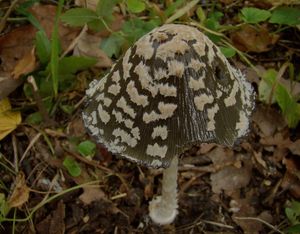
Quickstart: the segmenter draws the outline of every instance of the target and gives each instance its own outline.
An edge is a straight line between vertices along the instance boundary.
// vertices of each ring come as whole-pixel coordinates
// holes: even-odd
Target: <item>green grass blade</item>
[[[59,54],[59,47],[60,49],[59,42],[59,34],[58,30],[59,24],[59,19],[62,11],[63,3],[64,5],[64,0],[59,0],[56,14],[55,19],[54,26],[51,38],[51,57],[50,64],[52,81],[53,89],[55,97],[57,97],[58,91],[58,78],[59,80],[58,74]]]

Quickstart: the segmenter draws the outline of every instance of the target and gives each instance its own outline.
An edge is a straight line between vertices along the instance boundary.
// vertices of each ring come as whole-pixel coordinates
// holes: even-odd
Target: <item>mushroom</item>
[[[231,147],[236,140],[247,133],[249,124],[249,118],[254,107],[254,96],[252,88],[240,71],[232,67],[218,48],[202,33],[197,29],[191,26],[176,24],[166,24],[153,30],[139,39],[111,69],[108,74],[101,79],[92,81],[86,93],[87,101],[83,114],[84,123],[91,135],[111,152],[146,166],[156,168],[163,168],[162,195],[151,201],[149,207],[151,220],[159,224],[167,224],[173,222],[177,214],[177,182],[178,156],[191,146],[203,143],[215,143]]]

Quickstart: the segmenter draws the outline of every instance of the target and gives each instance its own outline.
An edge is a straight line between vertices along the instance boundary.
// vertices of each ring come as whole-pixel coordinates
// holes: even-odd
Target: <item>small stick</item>
[[[46,109],[44,105],[43,104],[42,99],[39,93],[37,85],[33,76],[29,76],[27,79],[28,83],[32,86],[33,91],[33,95],[35,99],[39,110],[44,120],[47,125],[53,125],[54,123],[52,119],[51,120]]]
[[[284,234],[284,232],[282,232],[279,230],[274,226],[262,219],[254,217],[234,217],[234,219],[243,220],[249,220],[256,221],[260,222],[264,224],[273,230],[281,234]]]

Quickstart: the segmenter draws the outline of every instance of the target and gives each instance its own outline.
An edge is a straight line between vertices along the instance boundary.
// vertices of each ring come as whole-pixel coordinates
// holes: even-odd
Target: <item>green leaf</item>
[[[60,46],[59,41],[59,35],[58,31],[59,23],[59,19],[61,15],[62,9],[64,2],[64,0],[59,0],[57,9],[55,17],[53,30],[51,38],[51,58],[50,62],[51,76],[53,84],[54,97],[55,96],[56,97],[58,93],[58,83],[59,83],[58,79],[58,75],[59,51]]]
[[[65,112],[67,114],[71,115],[72,114],[74,110],[74,106],[69,105],[65,105],[61,104],[59,106],[63,112]]]
[[[287,121],[289,127],[292,128],[296,127],[300,119],[300,115],[298,109],[299,104],[296,102],[284,86],[278,83],[275,92],[275,96],[276,100],[282,111]]]
[[[294,26],[300,24],[300,9],[295,7],[296,8],[288,7],[278,7],[280,8],[276,8],[272,13],[272,15],[269,21],[270,23],[287,25],[292,26]]]
[[[101,17],[108,17],[112,16],[114,6],[120,1],[117,0],[99,0],[96,9],[96,14]]]
[[[131,11],[133,13],[139,13],[145,10],[146,8],[146,7],[145,3],[141,0],[127,0],[126,3],[129,11]]]
[[[297,225],[294,225],[286,229],[286,233],[291,234],[299,234],[300,232],[300,224],[295,224]]]
[[[44,30],[39,21],[28,9],[29,8],[33,6],[33,5],[39,1],[40,0],[28,0],[30,1],[26,1],[22,3],[20,3],[20,4],[16,10],[16,12],[20,14],[25,16],[29,22],[39,30],[42,31]]]
[[[291,201],[290,207],[285,208],[285,212],[287,217],[291,223],[293,225],[300,224],[300,202],[295,201]]]
[[[0,194],[0,220],[1,222],[1,218],[7,217],[6,216],[9,212],[10,209],[5,197],[5,194],[1,193]]]
[[[118,57],[122,46],[125,41],[125,38],[116,33],[112,33],[108,38],[106,38],[102,41],[100,46],[103,52],[104,51],[107,55],[107,56],[112,57],[114,54],[117,58]]]
[[[206,15],[202,7],[200,6],[199,6],[196,11],[197,16],[200,22],[201,23],[205,22],[206,18]]]
[[[247,23],[254,24],[267,20],[271,15],[271,14],[269,11],[256,8],[250,7],[246,7],[241,10],[242,16],[242,20]]]
[[[86,8],[74,8],[67,11],[61,16],[61,20],[71,26],[82,26],[89,22],[94,21],[92,20],[98,19],[96,12]]]
[[[234,56],[236,53],[236,52],[233,48],[229,47],[220,47],[221,52],[225,55],[226,58],[230,58]]]
[[[133,43],[142,36],[150,31],[154,28],[158,26],[157,23],[157,21],[153,20],[148,21],[144,21],[138,18],[134,18],[125,22],[122,27],[122,30],[126,36],[126,38],[130,43],[131,44]]]
[[[86,69],[94,65],[97,61],[96,59],[87,57],[69,56],[70,57],[65,57],[60,60],[59,63],[59,73],[60,75],[67,74],[74,74],[79,71],[82,70]]]
[[[28,123],[34,125],[40,124],[43,120],[42,116],[40,112],[35,112],[27,116],[26,121]]]
[[[36,33],[35,40],[36,52],[41,63],[44,64],[48,63],[50,58],[51,52],[51,44],[45,32],[43,31],[39,31]]]
[[[93,157],[95,155],[96,151],[96,144],[88,140],[81,142],[77,147],[77,151],[82,155],[86,157]]]
[[[221,26],[219,22],[222,17],[223,17],[223,13],[218,11],[216,11],[211,13],[210,13],[207,18],[204,22],[205,27],[206,27],[212,30],[217,32],[220,28]],[[214,34],[208,33],[207,36],[215,43],[219,42],[221,39],[221,37]]]
[[[66,157],[63,162],[63,164],[68,171],[71,176],[76,177],[80,175],[81,174],[81,170],[80,166],[74,159],[70,157]]]
[[[171,4],[170,5],[164,12],[165,16],[167,17],[171,15],[180,7],[181,7],[184,2],[184,0],[178,0],[176,1]]]
[[[105,25],[104,22],[106,21],[99,19],[95,19],[97,20],[93,20],[87,23],[89,29],[91,29],[91,30],[96,32],[100,32],[100,31],[105,29]]]
[[[275,82],[277,74],[277,71],[273,69],[269,69],[263,74],[261,82],[260,81],[258,89],[259,93],[259,100],[263,102],[268,103],[270,102],[270,97],[272,89],[273,83]],[[276,101],[274,93],[271,102],[271,103],[275,103]]]

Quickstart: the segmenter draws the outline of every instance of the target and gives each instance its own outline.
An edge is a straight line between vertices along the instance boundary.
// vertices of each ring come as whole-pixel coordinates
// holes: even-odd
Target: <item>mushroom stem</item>
[[[163,173],[162,190],[162,195],[158,196],[149,203],[149,214],[151,218],[155,223],[163,225],[168,224],[173,222],[177,214],[177,206],[178,208],[177,199],[177,185],[178,163],[178,158],[176,155],[171,162],[170,167],[165,169]]]

